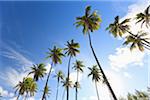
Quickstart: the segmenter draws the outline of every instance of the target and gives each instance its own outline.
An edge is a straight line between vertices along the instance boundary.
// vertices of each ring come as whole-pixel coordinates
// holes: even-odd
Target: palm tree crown
[[[16,93],[18,90],[18,95],[17,100],[21,94],[22,95],[26,94],[26,98],[28,96],[34,96],[34,95],[37,90],[37,85],[35,81],[34,82],[33,78],[29,77],[25,78],[24,78],[22,82],[20,82],[15,86],[16,90]]]
[[[62,81],[63,85],[63,86],[66,90],[68,86],[69,87],[71,88],[73,84],[71,80],[67,77],[66,76],[65,80]]]
[[[94,65],[92,68],[88,67],[89,71],[90,69],[90,74],[89,72],[88,77],[91,76],[92,76],[92,80],[98,82],[101,80],[102,80],[101,77],[101,73],[99,69],[98,67],[97,69],[97,65]]]
[[[63,80],[64,80],[64,75],[62,71],[60,70],[56,73],[57,74],[53,76],[58,79],[57,80],[59,83],[60,79]]]
[[[87,6],[85,11],[85,15],[84,15],[80,17],[76,17],[77,22],[75,23],[76,25],[76,27],[78,27],[82,26],[83,28],[83,34],[87,34],[89,31],[93,32],[94,30],[98,30],[100,26],[100,22],[102,21],[100,17],[97,13],[97,11],[95,11],[91,13],[91,6]]]
[[[83,72],[83,68],[86,66],[84,66],[82,61],[76,60],[76,62],[74,64],[73,68],[79,72]]]
[[[67,56],[73,56],[71,57],[76,56],[77,53],[79,53],[81,52],[77,49],[81,47],[80,46],[79,43],[75,43],[74,40],[69,41],[71,42],[67,41],[67,46],[66,44],[67,47],[63,50],[66,50],[65,54],[69,55]]]
[[[58,47],[54,46],[53,49],[49,49],[50,53],[49,51],[48,54],[47,58],[51,58],[53,63],[56,64],[60,63],[61,65],[62,61],[61,58],[65,55],[61,52],[64,51],[60,48],[56,48]]]
[[[141,28],[145,22],[146,27],[148,28],[150,25],[150,10],[149,12],[150,8],[150,4],[145,10],[145,11],[137,14],[135,19],[137,20],[136,24],[137,23],[141,22]]]
[[[131,44],[130,49],[131,50],[135,49],[133,48],[138,48],[140,51],[144,51],[144,47],[146,47],[145,44],[143,44],[142,40],[145,40],[150,39],[146,37],[147,33],[145,32],[139,31],[137,35],[134,36],[130,35],[126,37],[126,41],[122,44],[126,45]]]
[[[33,77],[36,82],[37,80],[38,82],[39,78],[43,78],[46,73],[46,69],[44,64],[43,63],[39,64],[33,65],[33,67],[31,67],[32,71],[28,74],[33,74]]]
[[[130,19],[126,19],[121,22],[120,23],[119,16],[116,16],[115,19],[115,21],[109,25],[106,29],[107,30],[109,30],[110,34],[111,32],[114,37],[118,37],[118,36],[122,37],[122,35],[128,31],[130,29],[128,24],[126,23],[130,22]]]

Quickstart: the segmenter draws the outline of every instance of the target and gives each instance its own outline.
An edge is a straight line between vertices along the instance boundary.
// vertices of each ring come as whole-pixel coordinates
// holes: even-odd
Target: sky
[[[108,79],[111,84],[113,89],[117,96],[117,97],[124,96],[129,92],[133,93],[135,89],[140,90],[146,90],[148,85],[148,74],[149,53],[148,51],[142,52],[137,51],[139,50],[134,50],[131,52],[127,46],[122,46],[123,39],[118,38],[114,38],[109,32],[105,30],[108,25],[113,21],[115,16],[119,15],[122,20],[126,18],[134,18],[137,13],[143,11],[150,3],[150,1],[146,0],[128,1],[123,0],[121,1],[114,0],[106,1],[88,1],[84,0],[84,1],[37,1],[26,2],[28,1],[16,2],[15,1],[9,2],[0,2],[0,57],[0,91],[3,97],[3,100],[15,100],[16,96],[14,93],[13,87],[26,76],[29,71],[32,64],[45,63],[47,70],[49,70],[51,61],[50,59],[44,59],[47,55],[46,52],[48,52],[48,48],[51,48],[55,45],[61,48],[64,48],[67,41],[73,39],[80,44],[80,54],[76,57],[72,59],[71,64],[77,59],[83,61],[86,67],[84,70],[84,73],[80,75],[79,79],[81,84],[81,88],[79,92],[79,100],[97,100],[95,87],[91,79],[87,77],[89,71],[87,67],[91,67],[96,64],[96,63],[90,49],[87,36],[82,35],[82,28],[77,29],[73,24],[76,22],[75,17],[84,15],[84,10],[87,5],[91,5],[93,10],[97,10],[100,15],[102,19],[102,22],[99,30],[91,34],[94,48]],[[52,92],[49,98],[52,100],[55,100],[56,86],[57,80],[53,77],[58,70],[62,70],[66,74],[67,70],[68,57],[64,57],[61,65],[54,66],[52,74],[50,78],[49,85],[51,88]],[[111,100],[109,92],[104,84],[98,84],[99,88],[100,98],[103,100]],[[37,94],[28,100],[40,100],[43,88],[45,83],[46,77],[38,82],[39,89]],[[136,31],[141,28],[133,23],[130,23],[132,31],[136,33]],[[76,78],[76,72],[71,69],[71,73],[70,75],[73,82]],[[61,100],[64,89],[60,86],[59,88],[60,92],[58,99]],[[70,99],[73,100],[75,96],[74,89],[71,89],[70,94]],[[142,28],[146,31],[149,29]]]

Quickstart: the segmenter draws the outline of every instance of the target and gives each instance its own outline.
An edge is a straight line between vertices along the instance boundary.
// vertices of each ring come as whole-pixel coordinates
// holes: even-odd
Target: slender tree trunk
[[[76,88],[76,93],[75,100],[78,100],[78,87],[76,86],[75,90]],[[76,84],[77,85],[78,82],[79,72],[77,69],[77,77]]]
[[[64,89],[62,97],[62,100],[64,100],[65,93],[65,89]]]
[[[97,95],[98,100],[100,100],[98,89],[96,80],[95,82],[95,86]]]
[[[57,89],[56,96],[56,100],[57,100],[58,96],[58,91],[59,85],[59,81],[58,79],[57,85]]]
[[[19,93],[16,99],[16,100],[20,100],[19,99],[20,94]]]
[[[90,34],[88,32],[90,46],[95,59],[99,67],[105,82],[114,100],[117,100],[117,98],[114,92],[111,87],[109,82],[108,81],[106,76],[99,62],[94,50],[92,44]]]
[[[44,89],[43,95],[42,96],[42,100],[43,100],[47,97],[44,96],[46,95],[45,90],[48,84],[49,78],[52,70],[53,62],[51,63],[51,67],[48,74],[46,82]]]
[[[27,100],[28,92],[25,96],[24,100]]]
[[[69,79],[70,69],[70,68],[71,57],[72,57],[70,54],[68,65],[68,75],[67,76],[69,82],[70,77]],[[69,100],[69,87],[67,85],[67,98],[65,99]]]

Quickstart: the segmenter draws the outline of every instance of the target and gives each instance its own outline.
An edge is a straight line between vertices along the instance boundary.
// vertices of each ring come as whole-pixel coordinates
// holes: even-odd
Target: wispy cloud
[[[14,97],[14,93],[8,92],[7,90],[3,89],[4,88],[0,86],[0,95],[3,97]]]
[[[110,55],[109,56],[109,60],[111,68],[117,71],[124,69],[126,69],[130,66],[128,65],[135,65],[142,66],[144,62],[144,54],[146,53],[142,52],[138,51],[140,50],[136,50],[136,49],[131,52],[129,48],[127,47],[119,47],[121,48],[117,48],[115,53]]]
[[[13,87],[20,81],[24,78],[23,77],[27,76],[28,72],[30,68],[31,65],[32,67],[33,62],[26,57],[21,53],[16,50],[12,47],[7,44],[3,43],[2,47],[0,49],[1,53],[0,54],[1,57],[4,57],[8,59],[9,60],[13,61],[14,65],[13,64],[13,66],[10,65],[7,66],[12,66],[10,67],[6,68],[6,72],[5,70],[1,71],[0,75],[0,79],[4,80],[7,84]],[[16,65],[20,67],[16,69],[16,67],[13,68],[13,67],[15,65]]]

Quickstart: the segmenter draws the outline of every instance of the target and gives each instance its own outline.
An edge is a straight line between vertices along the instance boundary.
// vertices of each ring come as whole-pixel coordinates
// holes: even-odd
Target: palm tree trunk
[[[71,57],[72,57],[70,54],[68,65],[68,73],[67,78],[68,76],[68,82],[70,78],[69,79],[70,69],[70,68]],[[69,100],[69,87],[67,85],[67,100]]]
[[[78,100],[78,87],[76,86],[76,97],[75,98],[76,98],[75,100]],[[77,70],[77,80],[76,81],[78,83],[79,71]],[[76,84],[77,85],[77,84]]]
[[[57,85],[57,89],[56,96],[56,100],[57,100],[58,96],[58,91],[59,85],[59,81],[58,79]]]
[[[51,67],[48,74],[46,82],[44,89],[43,95],[42,96],[42,100],[46,99],[45,98],[45,94],[46,96],[45,90],[48,84],[49,78],[52,70],[53,62],[51,63]]]
[[[92,44],[90,34],[88,32],[90,46],[95,59],[99,67],[105,82],[114,100],[117,100],[117,98],[114,92],[111,87],[109,81],[108,83],[107,77],[106,77],[104,72],[99,62],[94,50]]]
[[[20,94],[19,93],[16,99],[16,100],[20,100],[19,99]]]
[[[97,82],[95,80],[95,86],[98,99],[99,100],[100,100],[99,94],[97,86]]]

